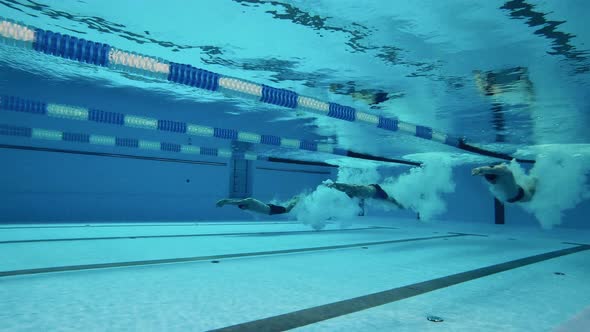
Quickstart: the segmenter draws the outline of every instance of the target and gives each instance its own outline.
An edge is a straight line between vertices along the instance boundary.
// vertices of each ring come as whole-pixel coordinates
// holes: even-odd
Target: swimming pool
[[[10,330],[348,330],[499,330],[551,330],[567,324],[584,324],[588,302],[583,281],[587,274],[590,155],[587,106],[588,63],[582,1],[572,6],[519,0],[475,5],[466,1],[428,2],[421,6],[381,1],[362,3],[335,1],[222,1],[193,5],[180,1],[138,6],[134,4],[5,0],[0,5],[0,152],[2,159],[0,229],[2,317]],[[510,203],[489,184],[470,174],[473,167],[504,160],[521,190],[529,177],[539,179],[531,202]],[[215,207],[216,201],[226,197],[236,200],[254,196],[273,208],[296,205],[289,213],[271,217],[242,202],[236,207]],[[359,186],[379,183],[354,192],[331,189],[329,180]]]

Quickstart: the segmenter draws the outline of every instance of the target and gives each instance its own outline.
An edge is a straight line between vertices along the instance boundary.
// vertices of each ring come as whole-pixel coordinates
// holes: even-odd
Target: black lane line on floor
[[[30,243],[57,242],[80,241],[109,240],[132,239],[164,238],[200,237],[238,236],[269,236],[290,235],[313,234],[334,233],[367,230],[380,230],[380,227],[365,227],[363,228],[359,228],[341,229],[317,231],[313,230],[299,231],[264,232],[252,232],[230,233],[214,233],[192,234],[181,234],[159,235],[135,235],[121,236],[89,237],[67,238],[43,239],[12,240],[0,241],[0,245],[3,244]]]
[[[435,279],[354,298],[271,317],[213,330],[226,332],[233,331],[283,331],[297,328],[322,321],[398,301],[433,291],[495,274],[559,257],[576,253],[590,249],[589,245],[583,245],[559,250],[493,265]]]
[[[457,234],[466,235],[482,237],[488,237],[488,235],[479,234],[471,233],[455,232],[446,232],[449,234]]]
[[[248,222],[226,223],[221,222],[219,223],[212,222],[202,223],[171,224],[144,224],[138,223],[137,225],[131,224],[115,225],[111,224],[107,225],[92,224],[78,225],[66,225],[44,226],[6,226],[0,227],[0,229],[34,229],[57,228],[89,228],[102,227],[107,228],[114,227],[173,227],[177,226],[181,227],[198,226],[207,226],[242,225],[273,225],[277,224],[281,225],[290,224],[302,224],[299,222],[266,222],[262,222],[252,223]]]
[[[577,245],[586,246],[590,246],[590,244],[581,243],[571,242],[563,242],[564,244]]]
[[[152,260],[106,263],[65,266],[7,271],[0,271],[0,277],[58,272],[98,269],[139,266],[200,261],[262,256],[310,252],[351,248],[375,245],[379,245],[427,240],[468,236],[460,234],[446,234],[448,235],[391,240],[328,246],[268,251],[217,255],[176,258]]]

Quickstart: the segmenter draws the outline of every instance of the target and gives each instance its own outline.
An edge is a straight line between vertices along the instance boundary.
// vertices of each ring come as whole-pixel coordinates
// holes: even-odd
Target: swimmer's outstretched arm
[[[477,175],[494,174],[498,175],[503,174],[511,173],[510,171],[505,164],[500,164],[502,165],[492,166],[483,166],[472,169],[472,174],[473,176]]]
[[[270,214],[270,207],[265,203],[253,198],[233,199],[228,198],[226,199],[222,199],[216,202],[216,206],[221,207],[225,205],[239,205],[242,209],[260,213],[265,214]]]

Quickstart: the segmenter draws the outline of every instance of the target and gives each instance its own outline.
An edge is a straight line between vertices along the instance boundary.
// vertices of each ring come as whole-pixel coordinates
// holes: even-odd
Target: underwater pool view
[[[5,331],[206,331],[431,331],[586,331],[590,326],[589,252],[590,246],[590,153],[589,110],[590,62],[586,17],[590,4],[583,1],[420,1],[283,1],[249,0],[140,2],[0,0],[0,320]]]

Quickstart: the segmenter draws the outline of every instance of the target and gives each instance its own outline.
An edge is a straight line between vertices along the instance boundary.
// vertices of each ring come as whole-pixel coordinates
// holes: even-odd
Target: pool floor
[[[448,222],[419,223],[414,220],[397,220],[362,217],[345,228],[335,222],[320,232],[295,222],[223,222],[0,225],[0,311],[1,331],[119,331],[123,330],[160,331],[273,331],[290,330],[313,331],[567,331],[588,316],[590,301],[590,240],[590,232],[575,230],[542,231],[530,228]]]

